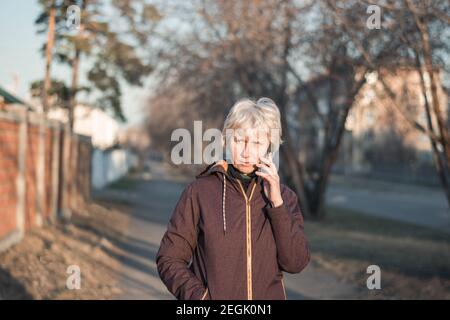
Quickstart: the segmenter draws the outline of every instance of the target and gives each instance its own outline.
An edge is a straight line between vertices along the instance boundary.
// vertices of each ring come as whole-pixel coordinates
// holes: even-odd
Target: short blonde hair
[[[258,128],[268,132],[271,146],[273,152],[277,151],[282,142],[281,138],[282,134],[280,114],[279,109],[273,100],[269,98],[263,97],[256,101],[256,102],[248,98],[241,99],[234,104],[228,114],[225,120],[222,132],[223,137],[226,139],[227,129],[243,129]]]

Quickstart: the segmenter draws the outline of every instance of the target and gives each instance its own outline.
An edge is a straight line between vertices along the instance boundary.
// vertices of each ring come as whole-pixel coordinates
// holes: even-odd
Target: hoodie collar
[[[209,165],[203,170],[198,174],[197,173],[196,178],[198,178],[212,174],[215,172],[220,172],[226,175],[228,175],[227,171],[228,169],[228,162],[227,164],[226,160],[219,160],[214,163]]]
[[[228,171],[228,167],[230,166],[226,160],[222,159],[223,160],[216,161],[216,162],[209,165],[201,171],[196,176],[196,178],[198,178],[210,175],[216,172],[218,172],[224,174],[229,177],[231,177],[231,176]],[[261,181],[261,177],[256,175],[256,181],[257,183]]]
[[[222,208],[223,230],[225,235],[227,230],[226,213],[226,194],[227,186],[226,188],[227,181],[226,177],[230,178],[227,170],[229,165],[226,160],[220,160],[209,165],[195,177],[198,178],[204,177],[216,173],[214,172],[219,172],[223,175],[222,186],[223,184],[222,193]],[[262,179],[260,176],[256,176],[255,181],[249,185],[260,184]],[[234,180],[233,178],[229,180]]]
[[[229,165],[227,161],[223,159],[216,161],[216,162],[209,165],[205,168],[198,174],[196,176],[197,180],[199,178],[208,176],[217,172],[221,175],[223,175],[223,180],[226,180],[227,176],[230,181],[234,181],[236,179],[230,175],[228,171],[228,167]],[[261,177],[257,175],[254,179],[255,181],[250,183],[250,187],[253,183],[257,184],[261,184],[262,182],[262,177]],[[232,183],[232,184],[236,190],[240,191],[239,187],[238,187],[237,183]]]

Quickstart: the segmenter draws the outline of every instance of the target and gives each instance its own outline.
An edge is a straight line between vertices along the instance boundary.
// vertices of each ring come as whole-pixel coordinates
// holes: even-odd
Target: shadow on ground
[[[28,300],[32,299],[31,295],[27,291],[25,287],[19,282],[7,271],[1,268],[0,269],[0,300]]]

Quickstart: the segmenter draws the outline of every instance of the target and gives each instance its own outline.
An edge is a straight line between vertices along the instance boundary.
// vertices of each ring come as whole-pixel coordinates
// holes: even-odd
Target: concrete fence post
[[[55,124],[55,126],[52,130],[52,165],[51,170],[52,172],[51,177],[52,181],[51,186],[52,186],[51,195],[51,204],[50,202],[51,210],[50,209],[51,217],[52,222],[57,218],[58,214],[58,203],[59,195],[60,187],[59,189],[60,177],[59,173],[60,169],[60,160],[61,144],[60,146],[61,129],[60,125]]]
[[[78,155],[79,139],[77,135],[73,134],[72,136],[71,153],[71,169],[70,167],[71,173],[71,206],[72,210],[77,209],[79,204],[78,201],[79,196],[78,183],[79,180],[78,163],[79,162]]]
[[[25,221],[26,199],[26,161],[27,153],[28,131],[28,112],[24,110],[19,112],[19,122],[20,120],[19,129],[18,154],[18,168],[16,182],[17,197],[16,216],[17,229],[19,230],[20,236],[22,238],[25,232]]]
[[[64,219],[70,219],[71,215],[70,190],[70,182],[72,178],[71,165],[70,166],[71,158],[71,154],[72,136],[71,131],[68,125],[64,126],[63,142],[64,140],[63,149],[63,153],[62,168],[63,166],[62,175],[62,181],[61,179],[62,186],[61,191],[62,189],[62,208],[61,217]]]
[[[45,202],[45,176],[46,148],[46,124],[43,116],[39,116],[38,121],[39,130],[38,133],[38,151],[36,167],[36,188],[37,192],[36,203],[36,220],[35,222],[37,226],[42,226],[43,222]]]

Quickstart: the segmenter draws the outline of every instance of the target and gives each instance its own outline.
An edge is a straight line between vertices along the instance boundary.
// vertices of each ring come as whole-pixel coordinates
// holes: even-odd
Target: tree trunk
[[[323,145],[324,145],[319,166],[318,175],[317,179],[313,179],[313,185],[310,196],[310,212],[313,218],[320,220],[324,218],[326,214],[324,206],[326,192],[333,164],[337,160],[342,139],[345,129],[346,120],[357,95],[360,90],[366,81],[363,74],[359,80],[354,79],[354,75],[347,78],[347,89],[344,102],[334,106],[334,101],[338,93],[333,90],[330,94],[328,102],[330,110],[337,109],[333,114],[329,114],[324,125],[325,131]],[[335,87],[331,84],[331,88]]]
[[[281,124],[284,129],[284,146],[280,148],[283,162],[286,167],[283,167],[283,171],[288,183],[294,190],[297,194],[299,198],[299,204],[302,211],[303,215],[309,217],[310,215],[309,199],[305,183],[305,179],[303,175],[303,167],[302,165],[296,156],[292,144],[292,140],[286,118],[286,108],[285,106],[286,100],[280,99],[281,102],[279,106],[281,115]]]
[[[74,113],[76,105],[76,97],[78,90],[79,68],[80,59],[81,53],[81,49],[77,47],[77,44],[75,44],[75,52],[74,57],[72,61],[72,75],[71,92],[69,104],[69,127],[70,131],[73,131],[74,119]],[[81,12],[84,12],[86,9],[88,0],[83,0],[81,6]],[[84,24],[80,23],[78,34],[78,37],[82,36],[84,29],[83,25]]]
[[[429,27],[427,23],[427,17],[423,15],[421,16],[417,13],[417,9],[411,0],[406,1],[407,6],[413,15],[415,23],[420,34],[423,53],[423,57],[425,70],[429,77],[430,83],[430,95],[432,108],[437,121],[437,128],[440,135],[440,141],[442,146],[446,161],[447,168],[450,163],[450,149],[449,145],[450,139],[450,135],[442,113],[437,91],[437,86],[434,67],[433,68],[432,54],[432,50],[430,43]],[[419,64],[420,66],[420,59]]]
[[[288,150],[286,144],[281,150],[281,154],[283,161],[282,171],[287,184],[295,191],[298,196],[299,200],[299,204],[303,215],[308,217],[311,216],[310,211],[309,201],[309,197],[306,189],[305,188],[305,180],[302,173],[301,165],[292,152],[292,150]]]
[[[45,75],[42,92],[42,101],[43,109],[44,113],[47,113],[49,108],[48,98],[48,94],[51,87],[51,67],[53,55],[54,40],[55,32],[55,21],[56,9],[53,3],[50,9],[49,16],[48,33],[47,37],[46,52],[46,62]]]
[[[78,83],[79,66],[80,56],[80,50],[78,49],[77,48],[74,58],[72,62],[72,73],[71,94],[69,104],[69,113],[68,111],[69,117],[69,127],[70,131],[73,131],[74,119],[74,112],[76,105],[76,98]]]
[[[324,218],[326,214],[324,206],[325,202],[325,195],[331,169],[332,165],[331,160],[327,157],[324,162],[324,163],[321,167],[317,178],[314,182],[314,186],[311,192],[310,197],[310,212],[312,216],[315,220],[320,220]]]
[[[437,86],[436,82],[435,71],[433,67],[431,50],[429,42],[429,36],[426,24],[418,28],[420,28],[423,45],[423,53],[425,65],[425,68],[430,80],[431,102],[432,107],[435,114],[438,126],[438,130],[441,137],[444,153],[447,160],[447,165],[450,161],[450,149],[448,145],[449,141],[449,136],[443,116],[437,91]]]
[[[433,155],[438,176],[440,180],[443,189],[446,195],[448,205],[450,208],[450,178],[449,165],[444,153],[440,151],[437,144],[435,140],[430,137],[430,142],[432,147]],[[430,132],[435,132],[432,119],[432,114],[430,105],[427,93],[427,89],[424,75],[422,66],[418,52],[415,52],[416,66],[417,70],[419,74],[422,93],[424,100],[424,106],[426,115],[427,123],[428,128]],[[441,140],[445,138],[441,136]],[[435,112],[438,109],[434,108]]]
[[[433,110],[433,114],[435,115],[439,134],[439,141],[443,150],[440,151],[436,142],[430,138],[437,168],[441,183],[446,194],[448,204],[450,208],[450,176],[449,172],[450,162],[450,148],[448,144],[450,141],[448,129],[443,116],[437,91],[437,86],[434,68],[432,58],[432,49],[430,46],[429,28],[425,16],[419,16],[414,4],[408,0],[406,3],[412,14],[421,38],[422,51],[425,70],[422,67],[419,54],[416,50],[416,62],[421,79],[421,85],[425,102],[425,109],[427,113],[427,124],[432,133],[433,127],[431,116],[430,103]],[[427,73],[430,81],[430,102],[427,96],[427,89],[424,77]]]

